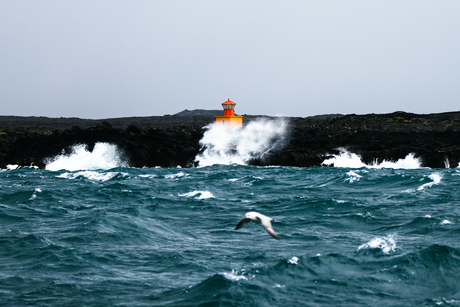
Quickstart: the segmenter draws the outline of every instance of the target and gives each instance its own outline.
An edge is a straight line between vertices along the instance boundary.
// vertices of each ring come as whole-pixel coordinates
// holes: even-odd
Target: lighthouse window
[[[224,125],[225,124],[225,120],[222,120],[222,125]]]

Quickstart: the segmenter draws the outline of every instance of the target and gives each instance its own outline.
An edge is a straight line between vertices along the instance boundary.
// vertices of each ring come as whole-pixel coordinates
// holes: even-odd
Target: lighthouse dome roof
[[[235,103],[229,99],[223,103],[222,104],[222,105],[226,105],[231,104],[232,105],[236,105],[236,103]]]

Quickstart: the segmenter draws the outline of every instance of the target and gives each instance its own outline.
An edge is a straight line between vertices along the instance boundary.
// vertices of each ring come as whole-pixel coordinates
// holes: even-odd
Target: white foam
[[[339,155],[333,155],[333,157],[325,160],[322,163],[322,165],[331,166],[342,168],[360,168],[368,166],[362,162],[360,156],[356,154],[352,153],[349,152],[343,149],[341,149]]]
[[[195,197],[196,195],[200,195],[196,198],[199,199],[205,199],[214,198],[214,196],[211,192],[207,191],[192,191],[194,192],[182,193],[184,194],[179,194],[179,196],[184,197]]]
[[[299,258],[295,256],[292,257],[292,258],[288,260],[288,263],[291,264],[297,265],[299,261]]]
[[[139,175],[139,177],[144,178],[150,178],[148,179],[158,177],[157,175],[153,174],[142,174],[144,175]]]
[[[111,179],[120,173],[114,172],[107,172],[87,171],[78,171],[80,172],[70,173],[64,173],[56,177],[60,178],[71,179],[75,179],[79,177],[84,177],[92,181],[106,181]],[[123,174],[127,175],[126,173]]]
[[[204,151],[195,157],[195,161],[198,162],[198,166],[202,167],[217,164],[229,165],[234,164],[244,165],[254,158],[263,158],[265,154],[282,145],[284,140],[287,128],[287,123],[284,119],[271,120],[261,119],[252,121],[242,128],[230,128],[224,125],[213,124],[206,126],[207,130],[200,141],[200,143]]]
[[[29,199],[29,200],[33,200],[37,197],[37,193],[41,193],[43,191],[39,188],[35,188],[34,192],[30,198]]]
[[[333,155],[333,158],[325,159],[322,163],[322,165],[329,166],[344,168],[368,168],[379,169],[383,168],[400,169],[416,169],[421,167],[421,163],[419,159],[414,157],[416,156],[412,153],[408,154],[404,159],[399,159],[398,161],[394,162],[384,160],[380,163],[374,162],[371,166],[364,163],[359,155],[349,152],[341,147],[339,155]]]
[[[225,272],[220,275],[222,275],[228,279],[234,281],[245,280],[249,279],[246,276],[242,275],[238,275],[238,272],[236,270],[232,270],[232,272],[230,273]]]
[[[434,185],[436,185],[440,183],[442,179],[442,177],[441,175],[437,173],[433,173],[428,176],[432,181],[424,184],[417,189],[419,191],[421,191]]]
[[[381,249],[383,253],[388,254],[395,251],[396,247],[396,236],[394,235],[389,235],[385,237],[377,237],[366,243],[358,247],[358,250],[365,249]]]
[[[117,167],[125,167],[128,165],[123,161],[117,146],[109,143],[96,143],[92,152],[90,152],[86,149],[86,145],[81,145],[83,144],[73,146],[71,154],[65,155],[59,155],[46,162],[46,169],[51,171],[66,170],[72,171],[83,170],[105,170]]]
[[[452,224],[452,222],[446,219],[442,221],[441,224],[441,225],[445,225]]]
[[[349,171],[347,174],[348,177],[344,180],[349,182],[352,183],[355,181],[359,181],[359,180],[362,176],[358,174],[353,171]]]
[[[6,169],[9,170],[14,170],[19,168],[19,165],[14,165],[8,164],[10,165],[6,165]]]
[[[165,175],[165,178],[170,179],[174,179],[182,177],[187,177],[187,175],[183,172],[178,172],[180,173]]]

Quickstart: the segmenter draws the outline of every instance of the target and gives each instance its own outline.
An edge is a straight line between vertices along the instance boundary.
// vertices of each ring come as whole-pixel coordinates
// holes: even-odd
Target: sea
[[[201,144],[207,148],[196,159],[199,166],[188,168],[132,168],[114,144],[98,143],[90,153],[83,144],[75,145],[72,154],[51,157],[45,169],[12,165],[0,171],[0,306],[415,306],[460,306],[460,167],[438,169],[424,168],[414,155],[410,154],[404,159],[364,165],[358,155],[345,151],[324,161],[324,166],[307,168],[272,166],[263,167],[247,165],[248,156],[264,154],[280,144],[272,140],[282,138],[286,126],[276,123],[271,138],[257,149],[237,142],[256,142],[233,131],[214,140],[209,133]],[[273,239],[261,225],[252,222],[239,230],[234,228],[248,211],[256,211],[273,219],[272,225],[280,240]],[[224,139],[230,139],[233,147],[225,153],[225,144],[216,144]],[[258,123],[265,132],[268,126]],[[212,126],[207,132],[214,133]]]

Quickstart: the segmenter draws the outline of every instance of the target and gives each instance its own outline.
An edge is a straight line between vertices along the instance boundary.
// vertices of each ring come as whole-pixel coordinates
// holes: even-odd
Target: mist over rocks
[[[423,115],[401,112],[395,112],[390,114],[345,115],[335,114],[302,118],[298,117],[286,117],[287,131],[281,142],[260,157],[255,157],[247,163],[254,165],[278,165],[303,167],[320,166],[324,160],[340,152],[341,147],[359,155],[366,164],[384,161],[396,161],[413,152],[421,161],[423,166],[435,168],[457,167],[460,160],[460,112],[455,112]],[[196,165],[195,158],[202,150],[200,142],[209,124],[215,122],[214,116],[204,115],[181,116],[177,115],[121,118],[94,120],[71,118],[23,117],[7,116],[0,116],[0,168],[4,168],[9,164],[24,166],[35,165],[43,169],[47,160],[63,153],[69,153],[73,145],[85,143],[90,152],[97,142],[105,142],[117,145],[129,165],[135,167],[174,167],[178,166],[189,167]],[[244,126],[261,117],[275,120],[280,118],[244,115],[243,120]]]

